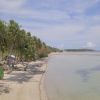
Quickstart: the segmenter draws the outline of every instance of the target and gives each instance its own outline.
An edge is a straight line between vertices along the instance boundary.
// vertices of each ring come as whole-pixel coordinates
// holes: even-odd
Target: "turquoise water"
[[[96,53],[97,54],[87,53],[64,53],[59,55],[54,55],[50,57],[49,56],[48,64],[48,68],[45,80],[45,84],[49,100],[100,100],[100,54]]]

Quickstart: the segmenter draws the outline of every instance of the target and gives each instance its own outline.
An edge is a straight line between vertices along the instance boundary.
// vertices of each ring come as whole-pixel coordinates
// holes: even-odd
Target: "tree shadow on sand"
[[[0,95],[4,93],[9,93],[10,91],[10,90],[9,86],[5,85],[7,84],[1,83],[0,84]]]
[[[29,64],[26,70],[27,71],[17,71],[14,73],[9,74],[12,75],[10,77],[5,80],[8,81],[16,82],[20,83],[27,82],[32,78],[34,77],[34,75],[38,74],[42,74],[46,72],[42,70],[40,70],[40,66],[38,64],[37,66],[34,64]]]

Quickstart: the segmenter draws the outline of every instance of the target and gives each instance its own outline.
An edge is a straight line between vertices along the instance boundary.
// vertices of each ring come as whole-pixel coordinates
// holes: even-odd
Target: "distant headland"
[[[74,52],[86,52],[90,51],[93,52],[97,50],[92,49],[66,49],[63,51]]]

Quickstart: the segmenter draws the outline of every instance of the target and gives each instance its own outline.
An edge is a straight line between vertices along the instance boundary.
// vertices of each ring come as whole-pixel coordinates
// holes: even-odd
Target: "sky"
[[[95,49],[100,50],[100,0],[0,0],[0,19],[3,20],[8,21],[12,19],[19,23],[25,30],[31,32],[33,36],[34,35],[38,37],[49,45],[55,47],[63,49],[75,48],[84,48]]]

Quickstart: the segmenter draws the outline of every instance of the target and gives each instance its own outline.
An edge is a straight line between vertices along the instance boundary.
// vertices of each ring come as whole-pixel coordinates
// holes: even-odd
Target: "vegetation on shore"
[[[75,52],[83,52],[92,51],[96,51],[92,49],[66,49],[63,51]]]
[[[39,59],[39,58],[48,56],[48,53],[52,52],[61,51],[58,49],[54,48],[47,45],[38,38],[36,36],[32,36],[30,32],[27,32],[23,29],[21,27],[18,23],[13,20],[10,20],[8,23],[2,20],[0,20],[0,58],[4,59],[7,56],[12,54],[16,56],[18,60],[21,60],[26,61]]]
[[[4,71],[2,67],[0,67],[0,79],[3,79],[4,75]]]

